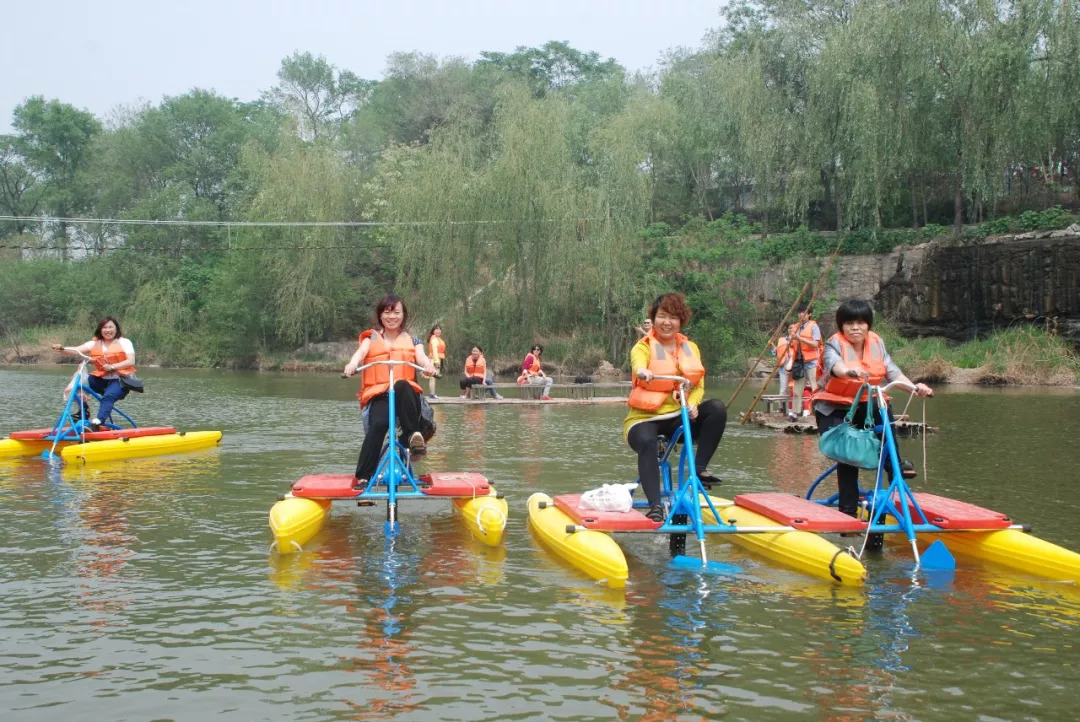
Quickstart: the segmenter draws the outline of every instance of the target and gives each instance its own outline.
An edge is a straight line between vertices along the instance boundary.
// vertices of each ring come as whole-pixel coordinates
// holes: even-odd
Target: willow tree
[[[468,317],[471,299],[491,280],[489,254],[491,223],[498,220],[485,210],[481,193],[485,140],[465,126],[451,124],[434,131],[427,145],[393,146],[383,155],[374,178],[365,187],[369,218],[391,224],[380,231],[379,237],[394,246],[400,292],[407,294],[418,318],[445,322],[455,309]]]
[[[264,264],[267,283],[270,287],[277,333],[282,340],[303,343],[306,349],[313,336],[323,337],[345,305],[351,283],[345,272],[348,267],[350,252],[364,252],[364,248],[354,248],[345,229],[333,226],[262,228],[259,233],[245,232],[245,245],[257,252],[251,254],[252,262]],[[321,145],[305,145],[296,140],[289,140],[272,156],[257,152],[251,157],[257,189],[248,212],[248,220],[280,222],[333,222],[357,217],[356,203],[358,188],[345,163],[330,149]]]

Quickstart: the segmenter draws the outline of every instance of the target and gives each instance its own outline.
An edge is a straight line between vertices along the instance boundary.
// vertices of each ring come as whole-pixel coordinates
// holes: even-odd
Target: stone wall
[[[1022,322],[1043,325],[1057,317],[1059,332],[1080,344],[1080,223],[1067,229],[998,236],[965,245],[943,239],[878,255],[840,256],[834,266],[833,285],[820,295],[838,299],[857,297],[873,299],[875,309],[897,323],[903,332],[913,335],[938,335],[964,341],[980,333]],[[785,265],[771,270],[760,279],[758,294],[762,301],[781,303],[780,290],[791,286],[782,281],[793,268]],[[825,328],[832,313],[831,303],[817,303],[817,314]]]

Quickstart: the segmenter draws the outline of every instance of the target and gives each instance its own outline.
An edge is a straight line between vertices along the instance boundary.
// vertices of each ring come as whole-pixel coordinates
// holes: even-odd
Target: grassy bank
[[[891,356],[910,378],[928,383],[959,383],[993,385],[1071,385],[1080,382],[1080,358],[1064,340],[1035,328],[1013,328],[961,344],[952,343],[937,337],[905,339],[886,326],[879,330],[885,337]]]
[[[887,323],[878,321],[874,329],[885,338],[892,358],[913,379],[929,383],[1000,385],[1080,385],[1080,358],[1068,343],[1037,328],[1013,328],[961,344],[937,337],[905,338]],[[6,336],[0,355],[0,363],[52,364],[60,361],[60,356],[49,347],[54,343],[75,344],[87,340],[85,329],[71,326],[29,328]],[[595,374],[603,366],[610,372],[622,368],[625,358],[609,366],[603,349],[581,336],[543,338],[547,371],[554,374]],[[258,355],[248,367],[260,370],[300,372],[339,372],[353,349],[352,342],[315,344],[308,353],[278,353]],[[489,368],[501,375],[516,374],[521,360],[508,354],[489,357]],[[141,364],[174,365],[150,348],[137,344],[138,357]],[[741,360],[756,355],[757,348],[731,352],[730,358]],[[464,359],[449,358],[448,373],[456,374]],[[720,363],[710,364],[717,373],[729,371]]]

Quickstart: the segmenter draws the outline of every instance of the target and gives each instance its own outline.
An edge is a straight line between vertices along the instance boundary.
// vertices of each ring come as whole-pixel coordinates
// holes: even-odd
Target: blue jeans
[[[102,396],[102,398],[97,417],[102,423],[107,422],[116,402],[123,399],[128,395],[129,391],[123,387],[118,378],[114,379],[108,379],[96,376],[87,376],[88,386],[95,392]]]

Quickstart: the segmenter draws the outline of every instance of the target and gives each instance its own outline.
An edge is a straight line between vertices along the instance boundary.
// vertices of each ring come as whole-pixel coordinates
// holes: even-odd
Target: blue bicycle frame
[[[354,498],[358,501],[386,499],[387,503],[387,516],[384,526],[385,536],[393,536],[399,531],[400,525],[397,516],[397,499],[402,498],[432,498],[423,493],[420,483],[412,472],[408,451],[397,439],[396,425],[395,366],[409,365],[422,372],[424,368],[406,361],[388,360],[368,363],[358,368],[357,373],[375,365],[389,365],[388,416],[388,438],[375,472],[363,492]]]
[[[657,375],[652,378],[674,380],[681,384],[684,392],[679,395],[681,425],[672,436],[660,461],[661,481],[661,496],[671,500],[671,506],[663,525],[656,529],[654,533],[682,534],[693,533],[698,541],[703,565],[708,563],[705,545],[705,534],[710,533],[736,533],[740,531],[736,526],[724,522],[699,478],[696,469],[688,408],[685,401],[685,393],[690,389],[690,381],[682,377]],[[681,436],[682,447],[679,457],[677,478],[673,484],[670,460],[671,451]],[[700,498],[704,498],[706,506],[717,520],[718,524],[704,524]],[[673,520],[680,515],[686,515],[688,522],[678,524]],[[649,506],[646,502],[635,502],[634,506]]]
[[[74,420],[71,407],[77,402],[82,409],[84,393],[101,403],[103,397],[83,382],[84,369],[90,358],[82,355],[83,359],[72,379],[72,390],[66,401],[60,417],[44,440],[53,442],[52,448],[41,455],[48,459],[54,455],[56,443],[63,441],[77,441],[83,444],[89,423],[89,419]],[[132,428],[138,428],[136,421],[114,405],[113,410],[130,424]],[[115,430],[122,428],[110,422],[112,412],[107,419],[101,419],[103,428]]]
[[[875,401],[876,418],[872,430],[882,438],[882,454],[878,465],[874,489],[870,491],[859,490],[859,495],[868,510],[869,533],[904,533],[909,540],[917,564],[920,559],[916,543],[916,534],[925,532],[929,533],[940,532],[940,528],[930,523],[918,504],[901,472],[895,436],[889,420],[885,393],[896,382],[883,386],[869,386],[870,392]],[[811,500],[814,492],[821,482],[837,470],[835,463],[819,476],[807,491],[805,498]],[[835,494],[824,500],[816,500],[821,504],[833,506],[837,505],[840,494]],[[891,524],[884,523],[888,515],[896,521]],[[891,482],[885,478],[887,468]]]

